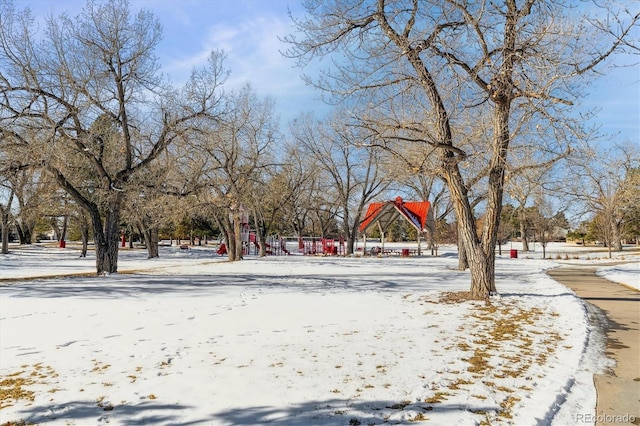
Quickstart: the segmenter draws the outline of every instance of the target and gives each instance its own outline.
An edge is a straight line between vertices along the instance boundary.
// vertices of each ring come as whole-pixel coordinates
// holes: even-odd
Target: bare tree
[[[283,216],[282,231],[291,230],[298,238],[302,238],[306,232],[315,235],[312,230],[308,229],[312,211],[321,210],[324,203],[317,196],[321,194],[320,185],[320,168],[317,163],[306,162],[302,147],[296,144],[293,138],[287,142],[282,165],[274,183],[278,183],[282,198]]]
[[[627,171],[625,181],[623,185],[622,201],[624,206],[623,209],[625,219],[623,226],[623,237],[630,240],[635,240],[636,245],[640,245],[640,167],[635,167]]]
[[[291,133],[308,158],[304,164],[318,164],[326,182],[324,193],[336,194],[332,204],[336,205],[341,224],[341,229],[346,241],[346,255],[353,253],[358,234],[359,225],[369,203],[386,191],[392,181],[385,178],[381,164],[381,155],[378,151],[360,146],[363,136],[358,128],[349,126],[349,115],[338,109],[326,122],[318,121],[309,116],[300,118],[293,123]]]
[[[549,161],[543,161],[538,158],[539,152],[529,150],[528,154],[526,151],[511,162],[511,166],[506,178],[506,190],[508,195],[516,204],[516,211],[518,215],[519,231],[522,244],[522,249],[525,253],[529,251],[529,230],[527,226],[531,221],[527,216],[528,211],[527,207],[536,199],[541,199],[543,190],[551,192],[551,188],[554,188],[561,183],[554,181],[554,176],[560,176],[560,180],[567,177],[563,174],[556,171],[554,167],[560,157],[555,157]]]
[[[168,165],[173,163],[167,163],[161,158],[155,164],[138,174],[130,181],[131,189],[128,193],[123,210],[123,218],[129,223],[130,227],[135,227],[141,232],[149,258],[159,258],[159,229],[169,221],[177,216],[178,212],[184,213],[186,203],[184,199],[188,194],[179,194],[172,188],[168,188],[168,175],[174,170]]]
[[[265,170],[273,166],[273,159],[271,151],[277,131],[272,99],[260,99],[250,86],[246,85],[238,92],[229,94],[227,108],[224,118],[207,126],[203,126],[202,131],[193,134],[189,143],[194,153],[195,161],[194,167],[201,171],[201,197],[203,201],[212,204],[216,210],[215,218],[220,228],[224,231],[230,261],[243,259],[242,235],[243,227],[249,223],[249,214],[253,202],[252,191],[261,180]]]
[[[283,158],[284,163],[265,169],[250,191],[251,212],[256,232],[257,240],[259,247],[259,256],[264,257],[267,253],[266,239],[269,234],[275,232],[281,235],[290,235],[295,232],[294,219],[295,215],[291,215],[292,207],[305,191],[305,175],[302,171],[300,165],[292,162],[293,158]]]
[[[192,77],[182,90],[174,90],[161,80],[154,52],[161,36],[161,27],[150,12],[133,13],[127,0],[110,0],[104,3],[89,1],[75,20],[66,15],[48,18],[44,35],[34,34],[33,18],[28,10],[18,12],[13,9],[11,3],[3,0],[0,4],[0,116],[2,132],[9,132],[31,151],[34,162],[47,169],[91,218],[96,249],[97,274],[116,272],[122,203],[128,190],[127,185],[134,174],[148,166],[178,137],[196,124],[198,118],[214,115],[219,99],[218,86],[223,82],[226,73],[222,67],[223,54],[213,53],[206,67],[193,73]],[[82,164],[81,170],[90,170],[94,180],[90,182],[77,178],[77,169],[67,167],[71,164]],[[27,132],[35,133],[37,137],[26,137]]]
[[[495,250],[509,154],[518,124],[536,120],[558,129],[575,123],[566,121],[582,77],[613,53],[629,46],[629,31],[638,24],[639,14],[625,16],[626,9],[617,14],[612,10],[605,21],[592,20],[575,21],[562,2],[544,2],[503,0],[497,3],[462,3],[452,0],[425,1],[411,0],[401,1],[338,0],[305,3],[308,15],[295,22],[303,37],[291,36],[285,39],[292,44],[286,55],[305,61],[337,52],[342,55],[314,84],[341,98],[351,97],[362,109],[357,113],[382,139],[429,144],[438,158],[438,174],[447,184],[456,213],[461,241],[469,260],[472,297],[483,299],[495,291]],[[471,204],[469,178],[464,172],[466,162],[483,160],[486,194],[482,229],[477,233],[475,215]],[[492,121],[492,133],[469,150],[459,144],[469,133],[470,121],[458,122],[458,113],[467,109],[466,117]],[[392,105],[408,106],[417,102],[428,105],[428,114],[418,121],[403,115],[403,108]]]
[[[617,145],[605,151],[592,149],[587,149],[580,155],[575,155],[572,162],[573,179],[565,191],[571,193],[575,199],[583,203],[586,213],[594,216],[597,233],[606,243],[610,251],[622,251],[622,230],[626,221],[633,218],[627,214],[635,208],[640,201],[639,191],[640,185],[640,179],[637,171],[640,166],[640,152],[633,142],[625,145]]]
[[[568,223],[564,214],[566,207],[562,206],[554,206],[553,200],[543,191],[539,191],[534,198],[531,216],[529,219],[532,223],[536,239],[542,247],[542,259],[546,258],[547,255],[546,250],[548,243],[556,238],[560,235],[564,236],[563,232],[569,228]]]

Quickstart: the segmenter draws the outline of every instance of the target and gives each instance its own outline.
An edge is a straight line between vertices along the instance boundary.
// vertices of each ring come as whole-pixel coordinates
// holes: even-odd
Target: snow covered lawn
[[[532,259],[497,259],[499,295],[489,303],[457,300],[449,292],[468,291],[469,273],[455,270],[458,261],[452,256],[409,258],[272,257],[229,263],[207,251],[163,248],[160,259],[147,261],[143,251],[122,251],[119,270],[137,270],[136,274],[119,274],[103,277],[84,276],[0,282],[0,423],[19,420],[50,425],[113,424],[313,425],[404,424],[417,420],[435,424],[563,424],[594,411],[595,395],[590,375],[601,362],[583,303],[543,272],[555,263]],[[35,276],[93,267],[93,259],[75,259],[70,250],[34,249],[52,267],[40,266],[26,253],[0,257],[2,277]]]
[[[596,274],[611,281],[623,284],[630,287],[640,290],[640,263],[627,263],[609,267],[599,268]]]

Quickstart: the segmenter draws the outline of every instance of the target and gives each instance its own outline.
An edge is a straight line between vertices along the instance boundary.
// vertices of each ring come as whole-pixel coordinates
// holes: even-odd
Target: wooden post
[[[380,221],[379,221],[377,222],[381,237],[381,253],[384,254],[384,253],[385,234],[380,223]]]

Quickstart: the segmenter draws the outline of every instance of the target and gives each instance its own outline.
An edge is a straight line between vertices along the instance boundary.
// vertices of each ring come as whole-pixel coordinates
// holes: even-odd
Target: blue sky
[[[299,75],[304,71],[295,67],[294,61],[283,57],[279,52],[287,48],[277,38],[292,31],[292,24],[287,12],[289,8],[295,15],[303,12],[299,0],[130,0],[134,9],[144,8],[152,11],[163,26],[164,38],[157,52],[165,73],[177,84],[184,82],[188,77],[193,67],[203,64],[211,50],[223,49],[227,55],[226,64],[232,71],[229,87],[238,87],[249,81],[260,96],[269,96],[274,99],[284,125],[303,111],[318,110],[327,111],[317,91],[305,85]],[[640,67],[636,58],[636,65],[619,69],[601,79],[591,87],[590,94],[584,101],[584,108],[601,108],[595,123],[602,126],[602,131],[608,133],[620,133],[619,139],[627,139],[640,145]],[[73,15],[84,5],[84,0],[16,0],[16,6],[29,5],[37,15],[56,14],[66,10]],[[636,30],[634,35],[636,40],[640,39],[640,31]],[[632,63],[631,58],[626,58],[625,63]]]
[[[295,66],[295,61],[283,57],[279,52],[287,48],[278,38],[290,33],[293,26],[287,12],[300,13],[302,9],[299,1],[289,0],[132,0],[133,6],[152,10],[163,25],[164,38],[158,53],[164,70],[175,83],[182,83],[189,75],[193,67],[203,65],[212,50],[223,49],[227,57],[225,65],[232,70],[228,86],[237,88],[249,81],[260,96],[269,96],[276,100],[276,105],[284,124],[297,116],[300,111],[327,108],[319,100],[319,93],[314,89],[305,85],[300,76],[303,71]]]

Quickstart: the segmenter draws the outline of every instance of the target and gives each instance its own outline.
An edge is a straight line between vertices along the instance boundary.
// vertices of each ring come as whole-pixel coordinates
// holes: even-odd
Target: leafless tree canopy
[[[569,113],[589,74],[612,54],[633,47],[628,33],[637,25],[639,14],[609,5],[605,8],[581,9],[589,13],[594,9],[601,15],[581,19],[580,12],[559,1],[524,1],[478,2],[398,0],[309,0],[304,3],[308,14],[295,22],[302,36],[292,35],[284,39],[291,45],[286,54],[303,64],[330,55],[332,60],[319,79],[308,80],[337,100],[348,99],[363,126],[384,143],[382,148],[395,150],[397,143],[420,143],[430,146],[438,160],[433,171],[446,182],[455,208],[463,249],[467,252],[472,276],[471,291],[474,297],[485,298],[495,290],[494,254],[506,175],[509,168],[509,153],[519,144],[541,144],[532,129],[540,130],[564,144],[582,135]],[[476,230],[476,220],[470,199],[470,190],[476,182],[485,184],[486,192],[483,226],[479,236]],[[466,173],[468,162],[480,161],[471,174]],[[562,156],[562,149],[552,148],[553,155]],[[485,132],[479,132],[474,123],[480,123]]]
[[[213,52],[207,67],[195,72],[183,89],[173,89],[162,80],[154,51],[161,37],[161,27],[150,12],[142,11],[133,14],[126,0],[111,0],[104,3],[89,1],[75,18],[65,15],[49,17],[40,33],[29,10],[16,10],[8,0],[0,2],[0,127],[4,135],[21,145],[31,164],[47,169],[58,182],[91,217],[96,245],[97,273],[117,271],[117,247],[120,230],[119,218],[123,201],[132,177],[149,166],[174,141],[195,125],[200,118],[214,116],[219,109],[220,97],[219,87],[227,74],[222,66],[223,54]]]

